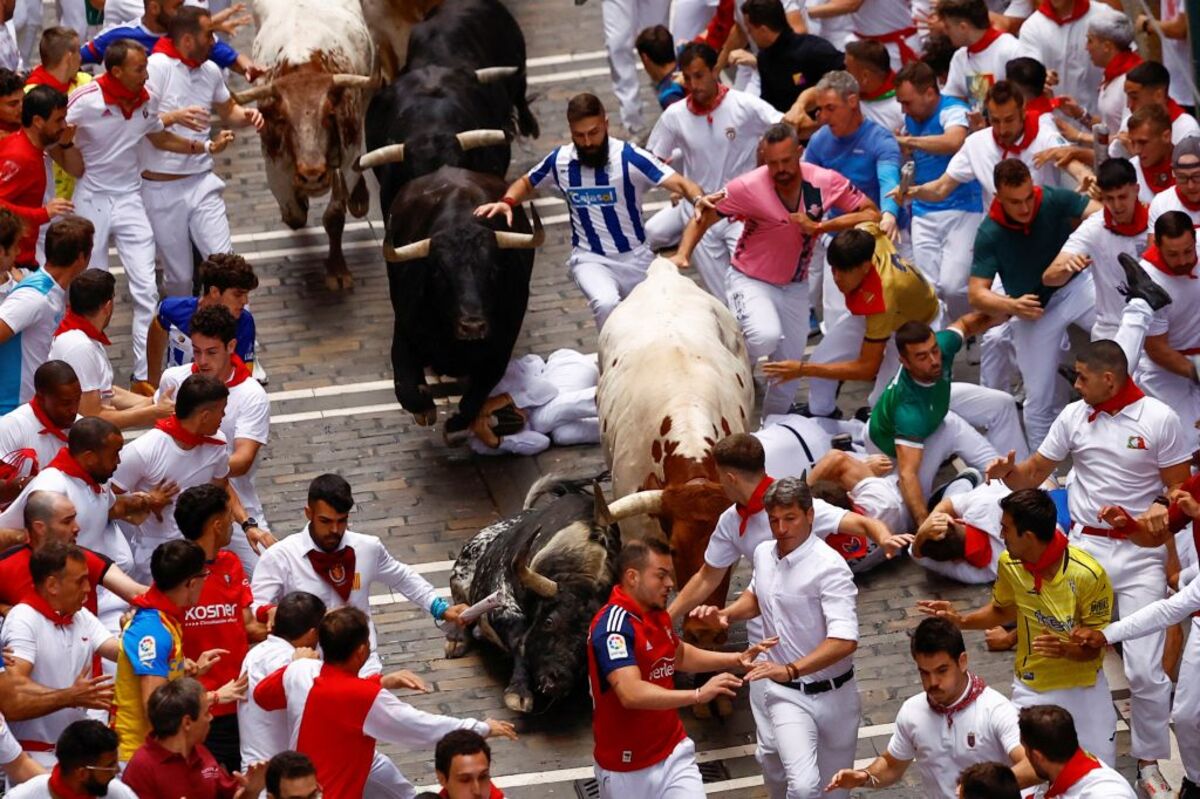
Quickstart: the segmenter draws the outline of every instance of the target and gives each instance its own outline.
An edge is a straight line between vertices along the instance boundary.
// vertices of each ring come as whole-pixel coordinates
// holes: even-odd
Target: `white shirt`
[[[264,446],[268,443],[270,427],[270,401],[264,388],[255,380],[251,378],[229,388],[229,395],[219,431],[227,442],[227,454],[232,456],[237,440],[241,439],[253,441]],[[262,503],[257,492],[255,481],[259,460],[257,455],[249,470],[243,475],[228,478],[247,512],[266,529]],[[163,373],[155,399],[156,403],[163,392],[169,389],[177,392],[179,387],[192,373],[192,364],[168,368]]]
[[[295,648],[286,640],[274,635],[269,635],[260,643],[250,648],[243,661],[242,672],[248,676],[247,697],[239,702],[237,714],[241,753],[241,763],[244,769],[248,763],[269,759],[289,746],[290,730],[285,712],[264,710],[253,698],[254,689],[263,678],[291,662]]]
[[[1103,630],[1105,637],[1110,644],[1131,640],[1162,630],[1186,620],[1200,609],[1200,579],[1192,579],[1184,588],[1169,597],[1152,602],[1129,615],[1113,622]]]
[[[682,160],[672,166],[709,192],[716,191],[734,178],[755,169],[757,147],[761,136],[769,126],[782,119],[782,113],[760,98],[731,88],[711,115],[696,115],[687,108],[687,101],[674,103],[664,111],[650,134],[647,149],[666,160],[676,148],[682,152]]]
[[[35,777],[7,791],[5,795],[8,799],[54,799],[49,789],[50,774],[44,774]],[[109,799],[138,799],[137,794],[117,778],[109,782],[107,786]]]
[[[113,371],[105,345],[79,330],[71,330],[54,337],[47,360],[62,360],[68,363],[74,370],[79,379],[82,392],[98,391],[102,405],[111,405],[113,396]]]
[[[1105,227],[1104,213],[1094,213],[1082,221],[1063,246],[1062,252],[1088,255],[1093,260],[1089,269],[1093,276],[1095,287],[1096,319],[1093,329],[1093,338],[1113,338],[1118,330],[1126,302],[1116,288],[1126,282],[1117,257],[1123,253],[1138,259],[1148,246],[1148,231],[1132,236],[1123,236]]]
[[[1148,204],[1153,200],[1155,193],[1146,181],[1140,162],[1140,156],[1134,156],[1129,159],[1134,167],[1138,185],[1138,196],[1139,202]]]
[[[947,724],[947,718],[934,712],[930,707],[925,692],[914,696],[905,701],[895,719],[895,730],[886,749],[898,761],[915,761],[927,799],[958,799],[957,782],[961,771],[974,763],[989,762],[1011,763],[1010,753],[1021,745],[1017,710],[1008,699],[988,686],[971,705],[954,715],[951,724]]]
[[[94,193],[127,194],[139,191],[141,184],[138,149],[145,136],[165,129],[158,115],[158,102],[152,93],[148,101],[135,110],[127,121],[119,107],[105,103],[98,81],[92,81],[71,94],[68,102],[67,123],[78,126],[75,142],[86,165],[86,172],[76,185]]]
[[[222,445],[202,444],[186,451],[169,434],[157,429],[153,429],[121,448],[120,464],[112,479],[114,485],[128,491],[148,491],[164,481],[172,481],[178,485],[180,493],[193,486],[220,480],[228,476],[228,462],[227,447],[220,433],[212,437],[222,440]],[[162,522],[151,513],[137,529],[143,538],[159,540],[182,538],[174,519],[175,498],[162,511]]]
[[[1190,90],[1193,72],[1192,60],[1187,36],[1182,39],[1174,39],[1160,36],[1162,54],[1161,61],[1168,70],[1171,76],[1169,91],[1170,97],[1180,104],[1191,105],[1196,101]],[[1159,20],[1168,21],[1186,13],[1185,0],[1162,0],[1160,7]]]
[[[77,537],[77,544],[112,559],[122,570],[128,572],[132,566],[132,557],[127,540],[109,519],[109,512],[115,501],[115,496],[109,484],[102,485],[99,494],[83,481],[67,475],[56,468],[44,468],[25,487],[17,498],[0,516],[0,528],[24,528],[23,512],[28,496],[35,491],[43,490],[66,495],[75,507],[80,531]]]
[[[881,35],[914,27],[911,3],[907,0],[863,0],[862,4],[852,15],[852,28],[854,32],[872,36]],[[894,63],[893,67],[898,69],[899,65]]]
[[[937,561],[927,557],[913,557],[918,564],[940,575],[968,584],[992,583],[996,578],[999,558],[1005,547],[1001,529],[1001,511],[998,501],[1012,492],[1001,480],[993,480],[964,493],[951,497],[952,513],[966,523],[986,533],[990,539],[991,557],[987,567],[975,567],[965,560]]]
[[[1037,453],[1059,463],[1071,455],[1073,464],[1067,480],[1070,515],[1077,524],[1100,527],[1109,526],[1097,519],[1100,509],[1107,505],[1119,505],[1135,516],[1144,512],[1164,489],[1159,469],[1190,461],[1193,438],[1185,435],[1179,417],[1169,406],[1152,397],[1146,397],[1125,407],[1114,416],[1101,412],[1092,423],[1087,420],[1092,410],[1082,399],[1068,404],[1055,420]]]
[[[113,637],[94,614],[84,608],[75,613],[70,624],[58,626],[27,604],[19,603],[5,617],[0,637],[5,647],[11,648],[15,657],[33,665],[29,679],[46,688],[58,690],[70,687],[82,671],[92,662],[93,656],[103,644]],[[66,727],[75,721],[87,718],[87,710],[82,708],[65,708],[49,714],[28,720],[10,722],[17,740],[53,745]]]
[[[0,460],[18,449],[33,449],[36,453],[37,469],[45,469],[51,461],[66,444],[62,439],[50,432],[43,433],[47,428],[38,420],[29,404],[26,403],[0,418]]]
[[[152,96],[159,99],[159,111],[169,111],[190,106],[198,106],[208,109],[228,101],[231,96],[224,82],[221,68],[208,59],[195,69],[191,69],[179,59],[172,58],[163,53],[152,53],[148,60],[148,77],[147,88]],[[143,170],[178,175],[193,175],[211,171],[213,164],[212,156],[205,152],[197,154],[180,154],[159,149],[143,138],[139,146],[139,159]],[[201,142],[209,141],[212,126],[206,125],[202,130],[196,131],[184,126],[176,126],[172,131],[183,137]]]
[[[941,93],[969,101],[974,110],[982,109],[985,98],[992,85],[1006,78],[1006,66],[1008,61],[1032,54],[1014,35],[1003,33],[979,53],[970,53],[966,47],[959,47],[953,55],[950,63],[947,81]]]
[[[307,524],[303,530],[288,536],[264,552],[255,568],[251,583],[255,610],[264,605],[275,604],[286,594],[293,591],[306,591],[319,597],[330,610],[350,604],[370,616],[370,587],[377,582],[386,585],[423,610],[429,611],[436,596],[436,589],[409,566],[395,559],[376,536],[346,531],[340,549],[349,546],[355,550],[355,573],[348,601],[344,601],[333,586],[317,574],[307,556],[308,552],[319,549],[309,534]],[[370,633],[372,652],[376,645],[376,632],[373,623]]]
[[[1094,112],[1103,70],[1095,66],[1086,55],[1086,37],[1088,25],[1102,15],[1118,13],[1100,2],[1092,2],[1082,17],[1061,25],[1038,11],[1030,15],[1021,26],[1019,39],[1047,69],[1055,71],[1059,77],[1056,93],[1074,98],[1082,106]]]
[[[1035,185],[1058,186],[1062,183],[1059,170],[1050,160],[1040,167],[1035,166],[1033,160],[1035,155],[1045,150],[1066,145],[1065,141],[1055,128],[1039,123],[1039,129],[1029,146],[1019,152],[1004,150],[998,145],[990,127],[975,132],[967,136],[962,147],[951,159],[945,173],[960,184],[978,180],[983,190],[983,208],[988,208],[995,194],[994,171],[996,165],[1006,158],[1017,158],[1029,167]]]
[[[768,659],[779,664],[792,662],[808,655],[828,638],[858,641],[856,606],[857,591],[849,567],[841,556],[816,536],[810,535],[802,544],[782,559],[778,556],[776,542],[772,540],[759,545],[754,554],[754,575],[749,589],[758,599],[766,636],[780,636],[779,644],[767,652]],[[803,683],[828,680],[846,673],[853,666],[853,657],[849,656],[802,678]]]
[[[1179,276],[1169,275],[1148,262],[1142,261],[1142,267],[1152,280],[1165,290],[1172,299],[1172,303],[1156,311],[1146,329],[1146,336],[1167,335],[1167,343],[1173,349],[1182,351],[1200,348],[1200,315],[1196,312],[1200,302],[1200,280],[1187,275]],[[1148,369],[1163,370],[1147,356],[1143,361]]]
[[[1071,787],[1057,795],[1063,799],[1134,799],[1137,795],[1124,776],[1101,761],[1100,767],[1089,772]],[[1048,789],[1047,785],[1041,785],[1034,796],[1043,797]]]
[[[5,342],[6,347],[19,346],[21,350],[19,399],[12,406],[29,401],[34,395],[33,374],[46,361],[54,335],[65,313],[66,293],[56,280],[49,280],[44,282],[47,290],[28,286],[13,291],[0,302],[0,319],[13,331],[14,337]]]
[[[23,750],[4,718],[0,715],[0,765],[8,766],[20,757]],[[6,792],[6,796],[10,797],[19,795],[15,792],[20,790],[23,785]]]
[[[1195,227],[1200,228],[1200,209],[1192,210],[1184,206],[1178,194],[1178,187],[1174,186],[1157,195],[1150,204],[1149,213],[1149,224],[1151,231],[1160,216],[1169,211],[1179,211],[1188,215],[1192,220]]]
[[[1102,83],[1098,90],[1096,114],[1108,129],[1110,136],[1115,136],[1117,132],[1121,130],[1128,114],[1127,99],[1124,90],[1126,75],[1122,74],[1108,83]]]
[[[894,132],[904,125],[904,114],[894,94],[890,96],[873,100],[861,100],[860,107],[865,117],[874,121],[890,132]]]

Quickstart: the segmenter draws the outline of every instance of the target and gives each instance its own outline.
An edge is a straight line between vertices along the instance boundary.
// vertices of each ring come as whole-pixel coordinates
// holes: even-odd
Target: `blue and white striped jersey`
[[[550,178],[567,200],[572,227],[572,244],[600,255],[613,255],[628,252],[645,243],[645,236],[640,207],[641,194],[672,176],[675,172],[651,153],[631,143],[609,137],[609,161],[601,169],[580,164],[573,143],[558,147],[526,174],[534,188]]]

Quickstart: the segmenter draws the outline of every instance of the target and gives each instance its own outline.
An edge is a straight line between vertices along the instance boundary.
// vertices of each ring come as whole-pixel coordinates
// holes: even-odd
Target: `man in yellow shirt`
[[[783,361],[765,364],[764,372],[770,380],[778,382],[810,377],[808,413],[814,416],[829,416],[835,413],[838,382],[848,380],[875,381],[869,403],[874,403],[899,369],[899,361],[892,335],[904,322],[915,321],[932,324],[940,317],[940,308],[934,288],[914,265],[900,257],[891,241],[871,222],[836,234],[828,247],[827,255],[835,283],[844,296],[851,316],[829,328],[808,363]]]
[[[1103,652],[1076,643],[1070,636],[1074,628],[1104,629],[1112,618],[1113,592],[1107,573],[1087,551],[1069,545],[1066,537],[1057,527],[1057,513],[1053,500],[1041,489],[1021,489],[1000,500],[1002,532],[1006,548],[999,561],[991,602],[987,606],[962,615],[945,600],[925,600],[918,603],[921,612],[947,619],[963,629],[984,629],[1016,623],[1017,641],[1012,701],[1018,708],[1050,703],[1068,709],[1076,721],[1082,747],[1111,766],[1115,763],[1116,715],[1103,669]]]

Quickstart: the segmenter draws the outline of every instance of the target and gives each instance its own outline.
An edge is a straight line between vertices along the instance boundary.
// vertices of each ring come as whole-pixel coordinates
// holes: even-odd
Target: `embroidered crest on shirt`
[[[623,659],[628,657],[628,650],[626,640],[624,636],[617,633],[613,633],[608,636],[606,640],[606,646],[608,655],[610,659]]]
[[[347,575],[344,566],[339,564],[333,566],[329,571],[329,579],[336,585],[342,585],[347,580]]]
[[[1130,435],[1127,440],[1127,448],[1134,450],[1148,450],[1148,445],[1144,437],[1140,435]]]
[[[735,141],[737,134],[736,128],[730,126],[725,129],[725,134],[726,138],[730,141]]]
[[[0,182],[8,182],[20,172],[20,164],[10,160],[5,160],[0,166]]]
[[[154,637],[150,635],[145,635],[138,643],[137,657],[140,662],[147,663],[154,661],[157,655],[157,646]]]

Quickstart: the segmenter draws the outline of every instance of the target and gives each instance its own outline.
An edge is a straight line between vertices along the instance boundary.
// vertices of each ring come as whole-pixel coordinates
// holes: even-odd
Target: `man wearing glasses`
[[[32,778],[9,791],[6,795],[12,799],[56,799],[75,796],[106,796],[112,799],[138,799],[138,795],[119,779],[120,768],[117,758],[118,738],[115,732],[96,719],[77,720],[67,726],[57,739],[56,750],[58,761],[51,772]]]
[[[186,611],[198,603],[208,574],[204,549],[193,541],[171,540],[160,545],[152,554],[150,566],[153,582],[149,592],[133,599],[134,615],[120,637],[120,650],[118,655],[113,726],[119,737],[119,754],[121,762],[128,762],[151,730],[146,705],[151,695],[159,686],[186,676],[203,676],[227,651],[218,649],[204,651],[196,661],[189,661],[183,654],[183,626]],[[219,704],[241,699],[245,692],[244,677],[224,684],[218,691],[210,692],[208,698],[212,703]]]
[[[1149,207],[1149,226],[1153,227],[1158,218],[1169,211],[1178,211],[1188,214],[1195,226],[1200,226],[1200,136],[1194,135],[1185,138],[1175,145],[1172,155],[1172,169],[1175,185],[1156,195]]]

